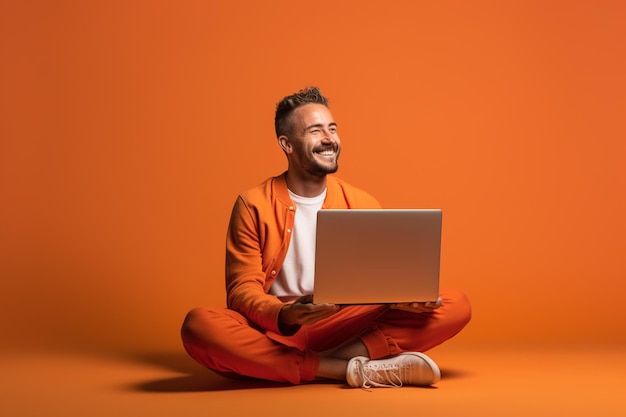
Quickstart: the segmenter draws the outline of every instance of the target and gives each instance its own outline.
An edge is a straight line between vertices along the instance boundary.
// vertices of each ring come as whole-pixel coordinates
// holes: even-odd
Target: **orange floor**
[[[626,415],[626,349],[622,347],[566,348],[553,347],[535,348],[512,347],[495,349],[462,347],[451,345],[437,348],[429,353],[442,367],[443,378],[435,388],[414,388],[364,390],[347,388],[341,384],[329,383],[300,386],[284,386],[259,382],[242,382],[227,380],[199,367],[181,352],[128,355],[100,355],[57,353],[4,353],[1,358],[1,394],[0,415],[10,417],[33,416],[229,416],[291,414],[299,417],[324,415],[385,416],[404,415],[452,416],[609,416],[622,417]]]

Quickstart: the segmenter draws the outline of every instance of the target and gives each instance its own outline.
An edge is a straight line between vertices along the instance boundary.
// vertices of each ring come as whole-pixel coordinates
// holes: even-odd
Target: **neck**
[[[291,170],[289,170],[286,176],[286,180],[289,190],[298,195],[304,197],[314,197],[320,195],[326,188],[326,175],[320,177],[312,176],[303,177],[298,175]]]

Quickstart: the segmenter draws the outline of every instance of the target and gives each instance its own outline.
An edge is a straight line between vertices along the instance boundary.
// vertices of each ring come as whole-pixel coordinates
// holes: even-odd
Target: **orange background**
[[[459,1],[264,2],[42,1],[1,2],[0,133],[1,262],[0,321],[4,348],[135,350],[180,349],[178,330],[186,310],[197,305],[224,305],[223,268],[225,229],[236,194],[287,168],[272,131],[275,102],[310,83],[320,86],[329,99],[344,145],[338,176],[373,193],[385,207],[439,207],[444,210],[443,285],[464,289],[474,302],[474,321],[457,339],[459,343],[626,343],[624,240],[626,233],[626,122],[626,3],[619,1]]]

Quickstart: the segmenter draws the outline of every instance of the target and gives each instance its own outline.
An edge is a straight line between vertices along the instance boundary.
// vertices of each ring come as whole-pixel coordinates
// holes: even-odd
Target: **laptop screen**
[[[328,302],[338,304],[359,304],[436,301],[439,295],[439,284],[442,218],[442,211],[438,209],[328,209],[319,211],[317,219],[314,302]]]

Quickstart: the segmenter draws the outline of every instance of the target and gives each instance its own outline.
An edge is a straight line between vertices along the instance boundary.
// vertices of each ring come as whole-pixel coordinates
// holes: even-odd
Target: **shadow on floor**
[[[200,375],[190,375],[163,379],[143,382],[133,385],[134,389],[139,391],[159,393],[192,392],[200,392],[233,390],[256,389],[285,386],[287,385],[255,380],[231,380],[207,371],[207,373]]]
[[[458,379],[471,377],[473,374],[470,372],[464,370],[458,369],[445,368],[441,368],[440,370],[442,379]]]
[[[128,388],[134,391],[164,393],[238,390],[288,387],[293,385],[260,380],[249,378],[239,378],[235,379],[222,376],[201,366],[183,352],[173,352],[171,353],[140,353],[127,356],[125,359],[134,362],[158,367],[168,371],[172,371],[182,374],[178,376],[141,382],[131,384]],[[442,378],[449,379],[468,378],[470,374],[462,370],[445,368],[441,370]],[[336,385],[340,388],[348,388],[345,384],[338,383],[334,381],[316,381],[315,384]]]
[[[161,393],[170,392],[190,392],[253,389],[290,386],[289,384],[282,384],[254,379],[243,378],[235,379],[222,376],[198,364],[183,352],[161,353],[148,352],[150,353],[138,353],[127,356],[123,359],[137,363],[141,363],[166,370],[184,374],[179,376],[130,384],[129,389],[137,391]]]

